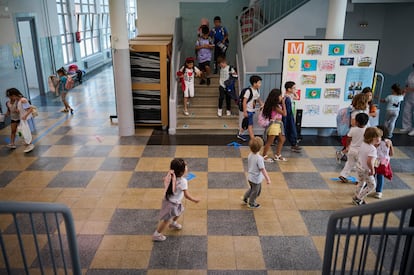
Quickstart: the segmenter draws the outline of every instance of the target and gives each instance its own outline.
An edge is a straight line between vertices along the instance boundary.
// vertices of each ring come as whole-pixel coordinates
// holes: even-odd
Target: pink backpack
[[[258,117],[258,122],[259,126],[263,127],[264,128],[268,127],[270,122],[270,120],[264,117],[262,111],[260,111]]]

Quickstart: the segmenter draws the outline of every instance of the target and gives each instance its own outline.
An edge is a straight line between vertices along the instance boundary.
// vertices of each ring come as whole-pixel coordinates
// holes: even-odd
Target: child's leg
[[[384,180],[384,175],[378,174],[376,176],[377,180],[376,191],[378,193],[382,193]]]
[[[267,153],[271,145],[272,144],[273,144],[275,137],[274,135],[267,135],[267,138],[266,143],[263,149],[263,156],[267,156]]]
[[[218,105],[218,109],[222,109],[223,105],[223,103],[226,91],[225,90],[222,86],[219,86],[219,96]]]
[[[376,188],[376,183],[375,178],[372,174],[371,176],[366,173],[365,176],[365,183],[366,183],[363,189],[362,189],[358,198],[362,200],[364,200],[364,198]]]
[[[14,145],[16,136],[17,129],[18,123],[13,122],[12,121],[10,125],[11,127],[11,133],[10,140],[11,138],[10,143],[12,145]]]
[[[278,137],[279,141],[276,148],[276,155],[279,156],[281,155],[281,151],[283,147],[284,143],[286,139],[284,135],[280,134],[279,135]]]
[[[243,197],[244,202],[245,200],[246,202],[248,198],[249,198],[252,191],[252,187],[250,183],[249,181],[249,184],[250,186],[248,190],[247,189]]]
[[[250,112],[248,112],[248,117],[249,121],[248,126],[248,131],[250,139],[254,139],[253,123],[253,117],[254,113]]]
[[[227,92],[225,92],[226,104],[227,111],[231,111],[231,97],[229,93]]]
[[[340,174],[341,177],[347,178],[352,170],[355,166],[358,160],[358,152],[355,152],[351,150],[348,153],[348,158],[346,163]]]
[[[156,231],[159,233],[162,233],[167,227],[169,223],[169,220],[161,220],[159,223],[159,224]]]

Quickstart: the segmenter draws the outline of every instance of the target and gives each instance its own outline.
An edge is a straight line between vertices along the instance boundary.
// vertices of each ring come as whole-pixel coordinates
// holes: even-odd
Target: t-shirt
[[[247,90],[244,95],[244,99],[245,97],[248,101],[249,100],[250,94],[250,89],[253,95],[253,96],[251,100],[247,102],[247,111],[250,112],[255,112],[254,103],[254,101],[260,98],[260,95],[258,90],[253,88],[254,87],[249,87],[251,88]]]
[[[230,65],[228,65],[223,68],[220,69],[220,73],[219,84],[221,87],[225,88],[225,86],[224,82],[228,79],[229,79],[230,74],[235,74],[236,72],[234,68],[229,66]]]
[[[201,71],[196,67],[195,66],[191,69],[187,68],[183,66],[180,69],[181,72],[183,72],[184,81],[189,85],[193,85],[194,83],[195,74],[197,74]]]
[[[223,41],[224,37],[229,34],[228,33],[226,28],[222,26],[217,26],[219,27],[213,27],[211,30],[210,34],[214,39],[214,44],[216,44],[221,41]]]
[[[358,158],[358,166],[363,169],[365,170],[369,170],[370,169],[367,164],[368,157],[373,157],[375,160],[377,157],[377,150],[375,146],[374,145],[363,142],[360,147],[359,149]]]
[[[263,182],[264,177],[261,171],[259,170],[265,168],[264,162],[264,158],[259,153],[253,154],[255,153],[250,153],[248,156],[248,180],[253,183],[257,184],[261,184],[262,180]]]
[[[182,200],[184,196],[184,192],[183,191],[188,189],[188,183],[186,178],[182,177],[176,179],[176,192],[172,195],[169,197],[169,201],[179,204]]]
[[[414,71],[409,74],[409,75],[406,82],[406,85],[411,88],[414,88]],[[410,91],[411,92],[407,92],[405,96],[406,96],[406,101],[410,100],[408,101],[412,102],[414,99],[414,92]]]
[[[385,102],[387,102],[386,110],[395,111],[399,111],[400,109],[401,104],[400,103],[404,100],[404,96],[402,95],[389,95],[385,98]]]
[[[66,83],[67,79],[67,77],[65,76],[61,76],[60,78],[59,87],[59,91],[62,92],[67,92],[67,90],[65,88]]]
[[[212,49],[210,48],[202,48],[197,51],[197,55],[198,61],[199,63],[203,63],[209,61],[211,61],[212,55]],[[196,42],[196,46],[211,45],[213,45],[212,40],[209,38],[205,39],[207,38],[199,37]]]
[[[350,145],[350,150],[357,151],[358,151],[362,143],[363,143],[365,130],[366,130],[366,126],[362,128],[355,126],[356,127],[351,127],[350,131],[348,132],[347,136],[352,138]]]

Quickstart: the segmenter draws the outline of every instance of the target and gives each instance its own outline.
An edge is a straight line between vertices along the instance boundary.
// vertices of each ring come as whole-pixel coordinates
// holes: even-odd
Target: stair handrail
[[[295,10],[311,0],[281,0],[277,1],[271,0],[256,0],[253,5],[249,6],[240,13],[239,17],[242,30],[242,37],[243,43],[246,43],[271,26],[275,23],[281,20]]]
[[[174,32],[173,37],[173,43],[170,64],[171,71],[170,72],[170,84],[169,107],[169,126],[168,131],[170,135],[175,135],[177,126],[177,107],[178,101],[177,97],[178,85],[176,75],[175,73],[179,70],[180,64],[181,55],[181,51],[183,43],[182,28],[182,17],[177,17],[175,20]]]

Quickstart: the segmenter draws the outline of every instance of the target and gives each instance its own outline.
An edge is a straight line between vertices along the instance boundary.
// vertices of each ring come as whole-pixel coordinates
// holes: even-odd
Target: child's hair
[[[67,74],[66,70],[62,67],[56,71],[58,72],[56,73],[60,74],[60,73],[64,75],[68,75]]]
[[[388,137],[389,133],[388,129],[383,125],[378,125],[377,128],[381,130],[383,134],[382,137],[383,141],[385,137]]]
[[[259,81],[263,80],[262,79],[260,76],[256,75],[252,75],[249,80],[250,84],[253,85]]]
[[[361,93],[367,95],[365,94],[371,93],[372,95],[372,89],[369,87],[365,87],[361,92]],[[367,103],[371,105],[372,103],[372,99],[368,102]]]
[[[392,91],[396,92],[395,93],[395,94],[400,95],[402,95],[403,92],[402,91],[399,84],[398,83],[394,83],[391,87]]]
[[[249,143],[249,147],[251,151],[251,152],[255,153],[259,152],[261,148],[262,148],[264,143],[263,142],[262,138],[256,136],[256,137],[250,140]]]
[[[383,131],[380,129],[376,127],[369,127],[365,130],[364,137],[364,142],[370,144],[371,144],[374,139],[380,137],[381,139],[383,135]]]
[[[208,26],[204,25],[203,26],[202,24],[201,29],[202,34],[207,35],[205,34],[209,34],[210,31]]]
[[[185,65],[183,66],[187,67],[187,64],[194,64],[194,58],[192,57],[187,57],[185,60]]]
[[[272,114],[273,109],[279,104],[280,104],[279,98],[281,94],[281,93],[280,89],[272,89],[267,98],[264,105],[262,113],[265,118],[270,119]]]
[[[352,100],[352,106],[357,110],[366,110],[367,108],[368,98],[366,94],[360,93],[356,95],[355,95]]]
[[[23,97],[23,94],[16,88],[10,88],[6,90],[6,97],[14,96]]]
[[[369,116],[365,113],[358,113],[355,118],[356,122],[357,122],[358,126],[362,127],[366,125],[367,125],[367,124],[369,120]]]
[[[215,16],[213,21],[220,21],[221,23],[221,17],[219,16]]]
[[[227,61],[226,58],[224,56],[220,55],[217,59],[217,63],[219,64],[228,62]]]
[[[291,81],[287,81],[284,86],[285,88],[285,90],[287,90],[291,88],[296,85],[295,82]]]
[[[173,170],[176,177],[176,178],[180,177],[184,175],[187,163],[182,159],[180,158],[176,158],[172,160],[170,164],[170,169]],[[173,196],[173,191],[172,178],[166,191],[165,197],[168,201],[168,199],[172,194]]]

